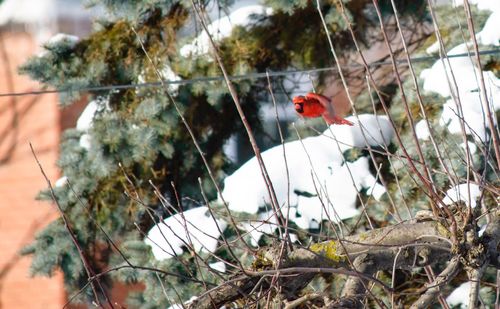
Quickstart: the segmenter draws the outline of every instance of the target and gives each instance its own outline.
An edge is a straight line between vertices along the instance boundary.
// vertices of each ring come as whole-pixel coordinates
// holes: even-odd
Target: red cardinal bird
[[[295,110],[301,115],[305,117],[310,117],[314,118],[317,117],[322,116],[328,124],[344,124],[352,126],[355,124],[334,114],[335,113],[333,103],[330,99],[322,95],[313,93],[308,93],[304,96],[297,96],[293,98],[293,102],[295,106]]]

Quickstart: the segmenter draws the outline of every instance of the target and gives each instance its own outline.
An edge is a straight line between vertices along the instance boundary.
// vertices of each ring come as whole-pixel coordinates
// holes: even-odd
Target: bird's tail
[[[324,115],[324,118],[329,125],[331,124],[346,125],[353,126],[354,124],[354,123],[343,118],[336,116],[334,116]]]

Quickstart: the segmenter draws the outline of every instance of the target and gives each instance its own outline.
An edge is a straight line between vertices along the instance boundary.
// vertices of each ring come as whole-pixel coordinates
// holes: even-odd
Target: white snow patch
[[[54,184],[55,187],[62,187],[67,184],[68,180],[67,176],[63,176],[57,180],[56,181]]]
[[[459,93],[464,93],[470,91],[477,90],[479,87],[479,80],[480,72],[472,63],[470,57],[453,57],[449,59],[450,66],[446,59],[439,59],[434,63],[430,69],[426,69],[422,71],[420,76],[424,81],[423,87],[425,91],[435,92],[444,97],[450,97],[452,93],[448,81],[449,80],[454,93],[453,75],[455,79]],[[449,51],[447,55],[455,55],[469,52],[465,43],[457,46]],[[485,79],[494,73],[487,71],[483,72]]]
[[[467,141],[467,144],[469,148],[469,150],[471,154],[475,154],[477,152],[477,148],[476,144],[475,144],[471,142]],[[461,143],[460,146],[460,147],[464,149],[465,152],[466,150],[466,148],[465,143]]]
[[[183,304],[174,304],[168,307],[167,309],[184,309],[191,303],[199,297],[195,296],[192,296],[190,299]],[[222,307],[220,308],[222,309]]]
[[[272,211],[268,211],[259,215],[260,221],[255,220],[242,223],[241,226],[248,234],[250,237],[250,244],[255,247],[258,247],[258,243],[263,235],[271,235],[275,232],[279,225],[276,223],[276,219]],[[292,243],[296,242],[298,240],[298,236],[294,233],[290,233],[289,236]],[[296,222],[296,218],[294,214],[294,210],[290,210],[290,219]],[[285,217],[287,209],[285,208],[282,210]]]
[[[424,140],[428,140],[430,137],[430,130],[426,120],[425,119],[421,119],[415,126],[415,131],[418,138]]]
[[[355,123],[354,127],[333,125],[321,135],[290,142],[284,144],[288,166],[290,187],[290,206],[298,205],[301,218],[296,218],[300,225],[310,227],[312,220],[319,221],[326,218],[318,197],[308,198],[295,194],[295,190],[315,194],[318,187],[323,198],[329,197],[332,206],[339,212],[341,219],[358,214],[354,208],[357,192],[362,188],[368,188],[368,193],[372,192],[377,199],[386,191],[369,172],[367,158],[361,158],[355,162],[342,164],[342,152],[353,147],[366,147],[366,143],[361,133],[363,128],[369,145],[375,146],[390,142],[393,135],[393,130],[387,117],[365,114],[359,116],[360,122],[353,116],[346,118]],[[264,183],[255,157],[245,163],[236,171],[225,179],[223,195],[231,210],[250,213],[257,213],[260,207],[270,203],[267,188]],[[286,169],[282,145],[278,145],[262,153],[262,157],[273,185],[279,205],[284,205],[288,197],[288,188],[286,174]],[[352,170],[355,185],[353,186],[347,167]],[[263,226],[262,228],[274,229],[274,227]],[[326,190],[320,188],[326,186]]]
[[[487,225],[485,224],[482,226],[481,226],[480,230],[478,232],[478,236],[481,237],[482,237],[482,236],[484,233],[487,227]]]
[[[226,264],[224,262],[220,261],[219,262],[211,263],[210,262],[209,267],[219,272],[224,273],[226,272]]]
[[[468,206],[470,201],[470,205],[474,209],[477,205],[477,200],[481,195],[481,191],[478,185],[474,184],[470,184],[464,183],[465,184],[460,184],[449,189],[446,193],[446,195],[443,200],[443,204],[450,205],[459,201],[464,201]],[[469,201],[469,189],[470,191],[470,199]],[[467,188],[470,186],[470,189]]]
[[[362,157],[352,163],[348,162],[342,165],[337,162],[332,163],[327,169],[330,173],[324,177],[320,178],[324,183],[316,183],[316,188],[320,189],[319,196],[313,197],[298,196],[297,211],[301,216],[293,220],[302,228],[312,228],[313,221],[320,222],[323,220],[329,220],[335,222],[358,215],[360,211],[355,208],[357,199],[357,193],[363,188],[367,188],[369,194],[372,190],[377,192],[377,199],[386,192],[385,188],[376,182],[376,180],[370,172],[367,157]]]
[[[170,66],[166,65],[168,66],[164,66],[163,70],[161,72],[162,76],[165,81],[170,82],[181,81],[182,79],[172,70]],[[168,88],[169,86],[170,91],[177,92],[178,89],[180,85],[176,83],[171,83],[173,84],[169,84]]]
[[[482,30],[478,33],[476,35],[478,42],[484,45],[489,45],[500,46],[500,9],[491,14],[485,24]]]
[[[92,126],[95,115],[99,111],[105,110],[109,111],[111,109],[108,105],[108,101],[104,98],[98,98],[89,102],[86,107],[81,114],[77,121],[76,128],[77,129],[85,133],[80,137],[80,146],[86,149],[90,149],[90,143],[91,137],[88,132]]]
[[[162,70],[160,72],[162,79],[168,86],[168,90],[174,93],[178,91],[180,84],[175,82],[181,81],[182,79],[180,76],[175,73],[169,65],[164,65]],[[138,83],[140,84],[148,82],[145,77],[143,72],[138,77]]]
[[[265,222],[261,221],[251,221],[243,223],[242,226],[245,231],[247,231],[250,237],[250,242],[253,246],[257,247],[259,241],[264,234],[270,235],[273,234],[277,227],[277,224],[273,223],[276,221],[274,217],[271,212],[260,215],[261,219],[267,218],[270,223]]]
[[[432,44],[426,49],[426,53],[431,54],[437,53],[439,51],[440,47],[439,41],[437,41]]]
[[[460,134],[462,133],[461,124],[463,118],[466,134],[473,136],[477,140],[485,142],[487,139],[487,132],[486,128],[489,128],[489,124],[487,116],[487,112],[483,107],[481,100],[480,93],[476,92],[469,92],[463,94],[460,101],[461,104],[462,114],[453,99],[449,99],[443,106],[442,114],[441,114],[439,122],[441,126],[446,126],[451,133]]]
[[[91,146],[91,138],[90,134],[84,133],[86,134],[82,134],[79,140],[79,145],[83,148],[87,150],[89,150]]]
[[[220,234],[217,225],[222,232],[228,224],[224,221],[219,219],[214,220],[208,211],[208,207],[204,206],[184,211],[183,214],[176,214],[164,220],[150,229],[144,242],[151,246],[153,254],[157,260],[162,260],[170,258],[183,253],[182,246],[191,247],[197,251],[208,252],[212,252],[216,250]]]
[[[77,44],[80,39],[76,36],[62,33],[58,33],[50,38],[44,45],[47,47],[49,47],[53,45],[57,45],[59,43],[63,41],[68,44],[68,46],[72,48]],[[49,53],[47,49],[44,49],[37,53],[37,57],[41,58],[45,56]]]
[[[71,47],[74,47],[79,40],[80,40],[79,37],[76,36],[63,33],[57,33],[49,39],[46,43],[46,45],[53,45],[63,42],[69,43]]]
[[[81,114],[77,121],[76,129],[83,131],[89,130],[92,125],[92,122],[95,115],[98,109],[98,105],[96,101],[94,100],[90,102],[89,102],[84,110]]]
[[[208,31],[216,42],[217,41],[227,37],[230,35],[234,26],[247,26],[252,21],[251,16],[254,15],[272,15],[272,9],[263,5],[257,4],[242,7],[234,10],[227,16],[225,16],[215,21],[207,26]],[[192,42],[183,46],[180,50],[180,52],[183,57],[196,56],[202,55],[208,53],[210,49],[209,37],[203,29],[203,32],[196,37]]]
[[[426,91],[435,92],[444,97],[450,97],[455,91],[455,87],[448,84],[448,80],[453,84],[453,78],[450,69],[452,70],[457,84],[457,88],[461,106],[463,113],[463,118],[453,97],[444,104],[440,120],[440,125],[446,126],[451,133],[455,133],[462,134],[461,125],[462,117],[465,122],[465,126],[466,134],[472,135],[475,139],[485,142],[487,139],[487,128],[489,128],[489,122],[487,119],[487,107],[486,102],[482,102],[481,98],[479,82],[480,72],[475,66],[469,57],[459,57],[455,58],[450,58],[450,66],[446,60],[440,59],[435,62],[430,69],[422,70],[421,77],[424,81],[424,88]],[[485,82],[487,98],[491,110],[500,110],[500,80],[490,71],[484,71],[483,75]],[[456,54],[468,52],[466,44],[461,44],[449,51],[449,54]],[[427,136],[426,127],[420,128],[423,137]]]
[[[228,159],[232,162],[237,162],[238,156],[238,147],[237,138],[234,134],[224,143],[223,148],[223,152]]]
[[[447,303],[451,306],[456,306],[460,305],[460,308],[467,308],[467,306],[469,299],[469,292],[471,287],[471,283],[470,282],[466,282],[462,284],[459,287],[454,290],[450,294],[446,299]]]

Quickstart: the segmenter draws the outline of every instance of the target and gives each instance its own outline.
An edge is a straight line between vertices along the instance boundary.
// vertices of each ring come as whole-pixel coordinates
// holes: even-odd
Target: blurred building
[[[64,294],[62,274],[56,272],[52,278],[31,277],[29,269],[31,259],[18,254],[19,250],[31,241],[38,230],[58,216],[55,206],[34,200],[40,189],[46,188],[46,183],[31,153],[29,142],[32,144],[50,180],[54,181],[60,176],[55,163],[58,156],[58,146],[62,130],[66,127],[74,126],[83,104],[62,111],[57,107],[57,94],[44,94],[41,95],[0,96],[0,308],[62,308],[68,297]],[[38,53],[43,42],[58,32],[63,32],[83,36],[91,30],[90,13],[84,9],[81,2],[76,0],[4,0],[0,6],[0,94],[27,92],[40,89],[40,85],[17,73],[17,67],[25,62],[29,57]]]

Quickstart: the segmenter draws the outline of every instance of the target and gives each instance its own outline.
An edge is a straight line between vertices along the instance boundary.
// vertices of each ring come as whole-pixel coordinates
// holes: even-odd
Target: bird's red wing
[[[320,94],[312,93],[310,92],[305,95],[305,96],[307,99],[311,99],[316,100],[324,107],[328,109],[331,107],[331,100],[328,98]]]

